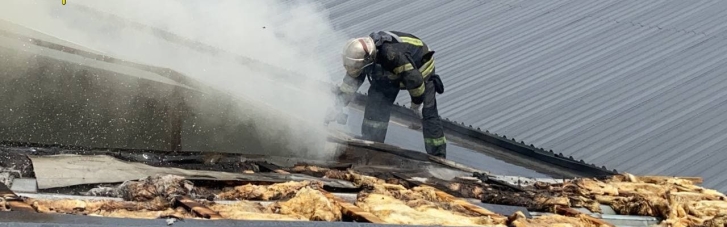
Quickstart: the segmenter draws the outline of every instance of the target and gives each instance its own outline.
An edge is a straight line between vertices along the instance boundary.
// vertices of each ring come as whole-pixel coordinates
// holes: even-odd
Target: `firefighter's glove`
[[[421,104],[417,104],[411,103],[410,107],[409,107],[419,119],[421,119],[423,118],[422,113],[422,108]]]

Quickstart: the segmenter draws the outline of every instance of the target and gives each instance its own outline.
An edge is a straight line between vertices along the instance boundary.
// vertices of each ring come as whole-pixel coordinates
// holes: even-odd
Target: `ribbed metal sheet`
[[[446,92],[437,99],[443,117],[511,137],[601,166],[637,174],[650,174],[700,176],[705,178],[705,186],[727,192],[727,175],[722,174],[727,153],[727,71],[727,1],[712,0],[698,1],[666,0],[618,1],[571,0],[488,1],[482,0],[401,0],[383,1],[363,0],[319,0],[336,28],[351,37],[365,35],[377,30],[399,30],[413,33],[424,39],[437,53],[437,71],[445,82]],[[397,102],[405,105],[409,102],[405,92],[401,92]],[[367,83],[360,91],[366,93]]]
[[[453,144],[448,144],[448,152],[447,159],[488,172],[492,174],[533,178],[550,178],[559,176],[542,173],[531,167],[512,164],[508,162]],[[421,132],[410,129],[398,123],[392,121],[389,126],[385,143],[408,149],[424,152],[425,151],[423,138]],[[348,112],[349,116],[347,125],[334,125],[337,129],[349,132],[355,135],[360,135],[361,128],[360,126],[363,119],[363,112],[355,109],[350,109]]]

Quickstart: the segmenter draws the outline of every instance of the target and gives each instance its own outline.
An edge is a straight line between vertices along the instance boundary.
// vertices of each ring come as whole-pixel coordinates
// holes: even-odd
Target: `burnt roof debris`
[[[621,175],[609,177],[601,177],[602,182],[596,181],[600,178],[584,178],[562,183],[548,183],[535,179],[525,179],[509,182],[501,180],[499,177],[479,172],[472,172],[470,177],[463,175],[447,179],[429,176],[419,168],[424,163],[446,169],[452,167],[432,160],[425,162],[418,155],[406,154],[410,151],[384,144],[372,143],[355,140],[340,141],[350,146],[347,152],[350,156],[346,160],[354,159],[359,161],[351,165],[355,172],[385,180],[390,184],[399,184],[409,189],[419,186],[434,188],[436,196],[445,201],[453,201],[471,211],[483,208],[488,208],[479,212],[493,212],[497,215],[509,216],[512,212],[519,211],[527,218],[553,214],[541,213],[554,207],[556,213],[568,216],[576,216],[592,222],[600,222],[608,224],[612,219],[629,226],[645,226],[643,221],[659,223],[661,214],[653,213],[654,217],[634,216],[609,216],[599,210],[609,208],[594,206],[601,202],[612,201],[617,186],[621,190],[642,190],[634,187],[649,184],[653,186],[647,188],[667,186],[673,181],[682,184],[678,189],[693,192],[705,192],[701,196],[707,198],[718,197],[722,194],[692,185],[702,181],[698,178],[674,178],[668,177]],[[212,184],[208,181],[189,179],[195,186],[194,193],[188,196],[180,195],[175,197],[178,202],[202,218],[211,218],[219,213],[206,207],[204,200],[212,200],[225,204],[211,196],[231,189],[219,189],[220,183]],[[278,181],[270,181],[274,169],[284,169],[287,173],[280,176],[293,173],[298,174],[308,171],[335,179],[352,177],[352,172],[330,169],[325,167],[297,164],[292,168],[266,163],[265,171],[249,175],[261,175],[260,182],[243,181],[242,184],[269,185]],[[360,181],[349,179],[353,182],[359,182],[360,190],[351,190],[331,196],[341,198],[349,198],[345,193],[359,193],[353,197],[365,195],[373,181]],[[619,208],[618,213],[646,215],[646,211],[626,211]],[[396,167],[391,165],[392,159],[413,163]],[[177,156],[189,155],[190,159],[198,159],[201,155],[189,152]],[[29,147],[13,147],[14,151],[37,150]],[[6,220],[23,222],[22,214]],[[273,198],[289,198],[293,194],[277,195]],[[323,191],[336,191],[336,187],[324,187]],[[174,153],[147,152],[147,154],[155,153],[173,155]],[[235,157],[241,154],[220,154]],[[75,197],[75,199],[89,199],[92,197]],[[44,155],[52,155],[51,151],[45,151]],[[585,193],[582,197],[571,193]],[[57,199],[65,198],[62,195],[56,195]],[[299,180],[294,184],[306,184]],[[558,193],[563,193],[570,196],[563,197]],[[570,208],[572,205],[584,211]],[[24,196],[33,196],[37,195],[25,193]],[[472,202],[473,198],[482,202]],[[73,217],[59,216],[61,219]],[[46,217],[53,214],[47,214],[39,217]],[[129,218],[118,221],[126,222]],[[230,197],[234,194],[224,193]],[[249,194],[256,198],[257,194]],[[184,163],[179,165],[184,169]],[[594,193],[595,197],[587,193]],[[575,186],[578,190],[572,191]],[[246,186],[256,188],[259,186]],[[585,213],[588,217],[580,215]],[[61,148],[54,151],[60,152]]]
[[[0,152],[5,159],[0,160],[0,166],[12,166],[23,169],[23,177],[33,177],[33,167],[27,155],[38,156],[63,155],[106,155],[123,161],[140,163],[156,167],[172,167],[193,170],[204,170],[240,173],[249,170],[256,172],[274,172],[282,166],[305,163],[336,169],[379,166],[389,168],[413,169],[424,173],[429,168],[444,168],[462,172],[462,166],[452,166],[448,161],[439,164],[424,153],[402,149],[386,144],[377,143],[373,144],[356,140],[343,140],[332,138],[331,140],[343,145],[348,146],[332,160],[296,159],[288,157],[279,157],[263,155],[251,155],[236,153],[225,153],[196,151],[174,152],[154,150],[99,148],[72,146],[36,144],[32,143],[7,143],[0,146]],[[480,171],[468,167],[466,171]],[[18,144],[31,145],[33,146],[17,146]]]

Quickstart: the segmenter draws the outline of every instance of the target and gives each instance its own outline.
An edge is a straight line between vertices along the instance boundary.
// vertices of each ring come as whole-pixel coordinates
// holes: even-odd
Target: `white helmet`
[[[376,47],[372,38],[367,36],[368,37],[362,37],[351,39],[347,42],[345,46],[342,54],[343,62],[344,67],[349,75],[358,75],[362,69],[372,64],[376,55],[377,51]]]

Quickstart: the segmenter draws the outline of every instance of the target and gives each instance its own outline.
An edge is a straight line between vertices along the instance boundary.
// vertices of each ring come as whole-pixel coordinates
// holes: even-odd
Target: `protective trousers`
[[[368,100],[365,107],[364,115],[364,119],[362,123],[362,135],[364,139],[383,143],[385,139],[394,102],[400,90],[399,84],[386,80],[372,80],[368,92]],[[422,111],[423,118],[422,121],[422,128],[426,152],[431,155],[446,158],[446,140],[443,133],[443,128],[440,117],[438,114],[434,84],[432,80],[426,80],[423,106]]]

